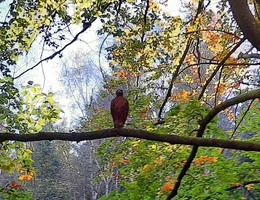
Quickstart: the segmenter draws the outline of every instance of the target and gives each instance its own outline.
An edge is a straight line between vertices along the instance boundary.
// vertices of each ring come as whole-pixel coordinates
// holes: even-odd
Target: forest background
[[[259,111],[260,85],[259,53],[260,47],[259,0],[189,0],[184,1],[84,0],[37,0],[16,0],[10,1],[0,0],[5,9],[1,10],[0,33],[0,91],[0,153],[1,184],[0,195],[3,199],[149,199],[260,199],[260,156]],[[130,112],[124,129],[113,129],[109,106],[118,88],[123,89],[130,105]],[[60,80],[60,91],[65,88],[66,93],[56,92],[52,89],[57,81],[45,91],[44,87],[51,75]],[[42,69],[43,84],[39,85],[38,74],[35,79],[33,72]],[[96,40],[97,47],[91,46],[92,36],[96,32],[98,36]],[[90,47],[93,51],[84,51]],[[173,13],[168,11],[175,7]],[[65,106],[69,101],[70,107]]]

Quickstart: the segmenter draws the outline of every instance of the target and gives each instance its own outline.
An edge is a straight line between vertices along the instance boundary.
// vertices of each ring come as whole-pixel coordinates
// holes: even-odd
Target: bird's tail
[[[122,128],[124,124],[123,123],[119,121],[115,121],[114,124],[114,128]]]

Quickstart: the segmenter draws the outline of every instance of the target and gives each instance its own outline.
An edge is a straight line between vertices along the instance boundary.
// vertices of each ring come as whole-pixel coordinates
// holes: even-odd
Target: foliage
[[[1,111],[1,128],[2,132],[12,132],[22,134],[39,132],[46,123],[51,122],[55,122],[59,117],[61,111],[54,100],[52,93],[46,94],[41,92],[39,85],[32,85],[22,86],[22,91],[20,92],[13,86],[13,81],[10,77],[6,77],[0,80],[1,84],[1,103],[0,107]],[[35,173],[34,169],[32,166],[33,161],[31,157],[32,151],[28,149],[26,145],[20,142],[2,142],[0,149],[1,149],[0,166],[1,170],[11,173],[15,170],[19,173],[18,180],[23,181],[31,180]],[[12,186],[10,189],[8,185],[2,192],[5,197],[10,196],[10,199],[14,198],[29,199],[30,195],[19,191],[17,187]]]
[[[24,200],[31,199],[31,194],[30,194],[23,192],[22,192],[17,191],[22,187],[21,185],[16,183],[17,182],[13,181],[12,182],[7,184],[6,186],[1,188],[0,193],[1,198],[5,199],[16,200]]]
[[[127,97],[130,103],[130,115],[128,119],[127,128],[139,128],[158,133],[196,136],[200,121],[206,116],[212,107],[220,103],[227,97],[241,90],[241,81],[252,77],[244,59],[226,55],[235,50],[241,33],[237,26],[230,25],[234,21],[225,15],[225,9],[223,3],[218,5],[219,12],[206,8],[195,17],[186,19],[165,14],[155,2],[150,2],[147,13],[143,13],[148,3],[139,2],[134,5],[128,4],[124,5],[116,21],[108,20],[99,33],[107,32],[113,35],[115,42],[112,46],[107,48],[110,66],[113,71],[111,78],[106,80],[106,88],[108,93],[114,92],[117,87],[127,86]],[[114,141],[109,141],[101,145],[98,153],[107,168],[101,175],[112,176],[107,172],[118,170],[118,173],[111,173],[115,178],[119,177],[120,187],[101,199],[165,199],[178,180],[178,175],[185,164],[191,148],[182,146],[157,143],[138,139],[121,139]],[[253,194],[257,194],[255,190],[245,184],[245,194],[238,187],[228,190],[233,186],[242,185],[251,180],[257,180],[259,169],[256,153],[245,153],[245,159],[242,152],[226,151],[221,149],[201,148],[192,162],[188,172],[182,181],[182,185],[178,192],[178,198],[191,198],[206,199],[214,196],[215,199],[236,199]],[[242,132],[240,128],[249,128],[255,135],[259,130],[258,120],[252,120],[248,112],[243,119],[244,125],[238,124],[243,115],[237,107],[228,109],[222,119],[230,124],[228,129],[223,125],[219,124],[216,118],[209,123],[203,137],[230,139]],[[231,123],[236,121],[238,128],[237,133],[233,133]],[[195,15],[195,4],[189,4],[189,10]],[[249,155],[253,157],[253,161],[246,159]],[[260,112],[252,109],[254,114]],[[246,119],[251,120],[249,125]],[[250,175],[244,176],[250,171]],[[172,91],[167,89],[173,87]],[[166,100],[167,104],[162,104]]]
[[[250,44],[246,43],[241,31],[232,17],[226,0],[222,0],[215,3],[197,0],[183,2],[182,7],[186,11],[180,15],[165,12],[166,1],[159,4],[155,1],[139,1],[89,0],[77,1],[56,0],[38,1],[22,0],[12,2],[5,19],[0,25],[0,68],[1,72],[0,85],[0,116],[2,132],[15,132],[20,134],[37,133],[48,123],[52,123],[59,119],[60,110],[53,98],[53,93],[46,94],[42,92],[39,85],[29,85],[18,88],[14,86],[14,80],[41,63],[58,55],[62,57],[62,51],[71,44],[99,18],[102,25],[99,34],[105,34],[113,38],[113,44],[106,47],[111,74],[103,73],[104,89],[100,93],[99,97],[107,101],[117,88],[124,88],[130,104],[130,112],[126,127],[147,130],[152,132],[188,136],[197,136],[201,121],[217,105],[233,96],[237,96],[253,88],[259,88],[259,69],[258,56]],[[259,174],[259,156],[251,152],[226,151],[222,149],[200,148],[195,157],[190,154],[192,147],[166,144],[138,139],[118,138],[114,140],[107,140],[101,145],[97,154],[100,159],[96,162],[102,164],[99,168],[100,174],[93,181],[106,181],[106,194],[108,190],[108,184],[114,179],[115,190],[101,198],[104,199],[165,199],[178,181],[182,183],[178,193],[178,198],[197,199],[239,199],[259,195],[257,181]],[[246,140],[259,142],[259,101],[229,107],[224,113],[213,119],[207,126],[202,137]],[[20,142],[3,142],[1,146],[0,169],[11,172],[15,169],[20,173],[19,180],[31,180],[36,171],[32,168],[31,150]],[[55,52],[20,74],[14,76],[16,63],[21,56],[29,52],[33,43],[40,37],[44,38],[42,44]],[[81,123],[80,130],[97,130],[111,127],[108,107],[97,104],[81,109],[88,114]],[[19,191],[21,185],[13,182],[0,190],[4,198],[12,195],[21,198],[24,193]],[[82,30],[68,43],[61,47],[60,41],[66,42],[65,29],[70,31],[70,25],[83,25]],[[181,181],[179,175],[188,162],[187,157],[192,157],[188,172]],[[54,157],[50,143],[46,143],[46,149],[42,148],[40,152]],[[41,164],[59,167],[56,158],[52,157],[49,161]],[[257,1],[248,1],[257,19]],[[55,170],[50,173],[42,169],[42,179],[54,175]],[[247,53],[242,53],[242,48]]]

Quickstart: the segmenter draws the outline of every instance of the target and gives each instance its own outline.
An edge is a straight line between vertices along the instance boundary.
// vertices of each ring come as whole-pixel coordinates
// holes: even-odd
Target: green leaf
[[[38,114],[37,113],[37,109],[33,109],[31,114],[34,115]]]
[[[50,96],[48,96],[48,101],[52,106],[55,102],[54,99]]]
[[[4,120],[7,116],[5,115],[0,115],[0,120]]]
[[[36,124],[35,127],[37,130],[38,131],[40,131],[42,127],[40,124]]]

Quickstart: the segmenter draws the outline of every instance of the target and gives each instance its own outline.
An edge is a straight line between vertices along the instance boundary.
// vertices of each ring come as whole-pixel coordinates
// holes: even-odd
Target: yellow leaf
[[[126,35],[129,35],[130,31],[129,29],[125,29],[124,31]]]
[[[147,164],[145,165],[144,165],[143,169],[146,170],[150,168],[150,166],[151,165]]]
[[[38,130],[36,131],[40,131],[42,127],[41,125],[37,124],[36,123],[35,128]]]
[[[45,23],[47,26],[50,25],[51,21],[47,18],[45,21]]]
[[[253,188],[254,184],[249,184],[244,187],[248,190],[251,190]]]

